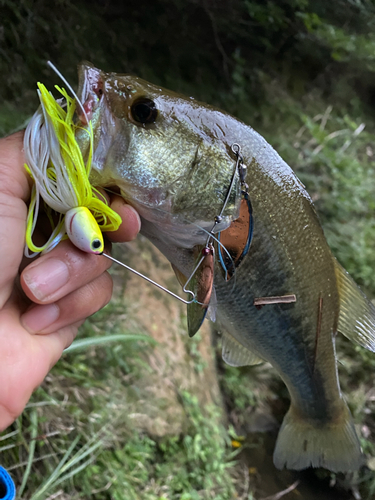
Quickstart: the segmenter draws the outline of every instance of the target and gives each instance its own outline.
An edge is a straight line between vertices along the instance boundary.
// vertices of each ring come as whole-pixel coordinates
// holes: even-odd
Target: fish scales
[[[221,213],[237,161],[231,147],[239,143],[247,171],[246,179],[254,223],[253,237],[249,251],[237,268],[233,278],[226,282],[221,264],[215,261],[214,292],[211,301],[223,334],[223,359],[234,366],[257,363],[262,360],[270,362],[287,386],[292,403],[282,423],[274,454],[275,466],[296,469],[322,466],[334,471],[356,470],[362,463],[361,450],[349,411],[341,394],[338,378],[334,340],[338,330],[356,343],[375,352],[375,308],[332,256],[310,197],[292,170],[263,138],[251,128],[227,114],[210,106],[150,84],[136,77],[103,72],[85,62],[80,68],[80,95],[94,127],[95,135],[92,181],[97,186],[117,186],[126,200],[138,210],[142,221],[142,233],[163,252],[172,264],[180,281],[185,282],[195,267],[197,250],[204,246],[216,216]],[[215,233],[226,230],[240,215],[240,180],[235,172],[234,185],[221,219],[215,227]],[[295,295],[295,303],[276,303],[255,307],[254,298]],[[88,143],[82,130],[77,137],[82,151],[87,153]],[[191,307],[187,314],[196,314],[197,307]]]
[[[321,228],[317,224],[310,232],[303,228],[309,223],[304,211],[299,210],[302,201],[316,218],[308,196],[299,185],[295,185],[295,196],[285,189],[281,191],[268,174],[262,175],[262,170],[268,170],[263,160],[262,167],[253,160],[247,178],[256,227],[249,255],[236,274],[236,285],[231,293],[227,292],[233,287],[231,282],[226,283],[219,279],[215,283],[217,300],[222,306],[218,310],[218,317],[228,331],[236,331],[236,336],[243,345],[271,363],[277,370],[287,385],[293,402],[298,407],[303,418],[316,419],[323,423],[341,412],[342,403],[337,384],[326,381],[336,381],[336,366],[333,347],[332,333],[336,332],[339,303],[333,262]],[[279,304],[263,306],[259,311],[253,304],[254,298],[289,294],[296,294],[296,304]],[[315,349],[320,296],[323,300],[321,329],[315,354]],[[297,388],[292,381],[297,379],[301,381]],[[288,198],[288,205],[281,199],[283,195]],[[281,239],[282,244],[274,244]],[[337,404],[328,404],[327,400]],[[263,208],[269,206],[268,211]]]

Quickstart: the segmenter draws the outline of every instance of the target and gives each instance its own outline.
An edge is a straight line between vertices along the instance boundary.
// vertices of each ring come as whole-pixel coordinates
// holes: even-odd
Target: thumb
[[[0,262],[0,307],[1,309],[11,294],[22,258],[25,241],[27,210],[26,202],[30,195],[28,175],[24,167],[23,142],[23,131],[0,140]]]

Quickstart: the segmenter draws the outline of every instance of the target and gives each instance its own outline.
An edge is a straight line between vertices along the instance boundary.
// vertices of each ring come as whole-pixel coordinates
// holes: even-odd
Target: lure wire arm
[[[239,144],[233,143],[231,147],[232,152],[236,155],[236,164],[234,168],[232,176],[230,185],[228,189],[227,194],[220,212],[219,215],[215,216],[214,223],[213,227],[209,233],[206,243],[206,249],[212,241],[213,232],[217,224],[219,224],[222,220],[222,215],[228,203],[235,181],[236,172],[238,172],[240,178],[241,186],[241,190],[245,183],[244,181],[246,174],[247,167],[243,163],[243,158],[241,154],[241,148]]]
[[[241,194],[248,194],[249,187],[247,183],[245,181],[247,171],[247,167],[244,163],[243,161],[243,157],[241,153],[241,148],[239,144],[236,143],[232,144],[231,149],[236,156],[237,157],[236,168],[238,170],[241,186]]]
[[[184,292],[191,295],[193,297],[190,301],[184,299],[179,296],[158,283],[127,265],[111,256],[103,252],[101,255],[132,272],[143,279],[159,288],[185,304],[189,304],[193,303],[195,299],[195,295],[192,291],[183,289]],[[196,272],[197,266],[193,274]],[[189,280],[192,278],[190,276]]]
[[[65,84],[70,91],[73,96],[80,107],[82,112],[86,120],[88,124],[89,122],[86,112],[82,103],[73,89],[66,79],[51,61],[47,60],[47,64],[60,78]]]
[[[214,229],[222,220],[222,215],[224,212],[232,192],[235,181],[237,170],[241,184],[241,194],[243,195],[248,192],[248,186],[245,182],[247,168],[243,162],[243,158],[241,154],[241,148],[239,144],[233,143],[231,147],[232,152],[236,155],[236,162],[229,187],[222,207],[220,212],[214,219],[214,223],[209,233],[200,259],[184,285],[183,290],[186,293],[190,293],[193,297],[193,302],[196,298],[196,294],[190,290],[186,289],[188,284],[192,279],[208,253],[214,253],[213,243]]]
[[[186,288],[187,286],[190,282],[199,268],[205,256],[204,257],[203,253],[200,259],[192,272],[185,283],[183,287],[183,291],[186,293],[190,294],[193,296],[193,300],[190,302],[188,303],[194,302],[195,298],[196,300],[196,295],[193,291],[189,290]]]

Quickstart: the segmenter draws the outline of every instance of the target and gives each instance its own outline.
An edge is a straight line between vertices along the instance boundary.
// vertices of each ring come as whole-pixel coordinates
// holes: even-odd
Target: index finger
[[[116,231],[105,233],[108,239],[113,242],[124,242],[133,240],[137,235],[141,227],[141,222],[139,214],[133,207],[126,203],[121,196],[115,195],[111,195],[110,207],[121,216],[122,222],[118,230]]]
[[[19,266],[22,258],[24,246],[26,225],[27,211],[26,202],[30,194],[30,190],[27,173],[24,167],[23,142],[23,132],[19,132],[0,140],[0,246],[1,250],[0,269],[0,307],[1,309],[11,294],[14,280],[17,275]]]

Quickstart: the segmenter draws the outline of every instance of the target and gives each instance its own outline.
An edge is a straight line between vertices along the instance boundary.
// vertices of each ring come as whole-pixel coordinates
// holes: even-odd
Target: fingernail
[[[60,260],[51,258],[35,266],[30,269],[26,269],[23,275],[23,278],[26,284],[37,300],[43,300],[55,292],[68,282],[69,278],[69,270],[66,264]]]
[[[25,313],[21,318],[22,323],[24,327],[28,332],[33,334],[41,332],[51,325],[59,318],[60,312],[59,307],[55,304],[50,304],[46,305],[37,305]]]
[[[133,218],[137,221],[138,225],[138,232],[140,231],[141,227],[141,219],[139,214],[136,210],[135,208],[130,205],[128,205],[128,211],[130,208],[130,212],[132,212],[132,214]]]

